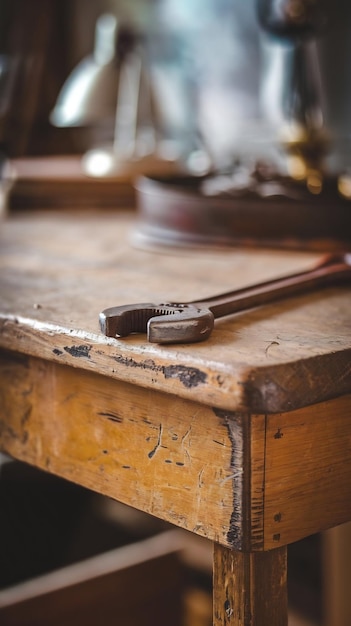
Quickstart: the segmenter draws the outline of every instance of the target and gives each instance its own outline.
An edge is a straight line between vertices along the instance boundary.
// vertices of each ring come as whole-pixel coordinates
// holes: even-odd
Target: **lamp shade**
[[[117,31],[117,19],[110,14],[101,15],[96,23],[94,52],[82,60],[73,70],[65,82],[60,92],[55,106],[50,117],[51,121],[55,126],[62,127],[83,126],[92,124],[115,115],[117,98],[118,76],[119,71],[115,59],[115,46]]]

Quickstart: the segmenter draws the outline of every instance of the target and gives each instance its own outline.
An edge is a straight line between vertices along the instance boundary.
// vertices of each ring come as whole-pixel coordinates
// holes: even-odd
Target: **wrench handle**
[[[203,307],[207,307],[213,314],[215,318],[223,317],[227,315],[252,308],[320,288],[334,285],[345,282],[351,281],[351,254],[336,256],[331,256],[311,269],[279,278],[263,282],[207,299],[197,301],[193,304]]]

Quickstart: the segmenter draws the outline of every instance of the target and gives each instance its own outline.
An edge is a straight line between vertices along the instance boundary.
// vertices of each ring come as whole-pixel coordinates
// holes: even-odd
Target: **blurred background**
[[[113,140],[120,67],[133,50],[141,57],[143,80],[139,86],[139,98],[144,101],[144,115],[137,123],[152,126],[158,139],[170,140],[185,156],[196,148],[203,149],[216,169],[228,169],[237,158],[250,151],[282,161],[281,130],[287,122],[298,122],[309,129],[323,128],[328,134],[328,166],[343,172],[350,164],[350,87],[349,72],[351,9],[347,0],[317,2],[290,0],[296,15],[306,5],[311,28],[307,38],[301,17],[285,20],[288,25],[286,33],[276,25],[289,2],[257,0],[242,2],[230,0],[95,0],[88,2],[82,0],[0,0],[0,140],[9,156],[81,153],[102,141]],[[109,37],[115,47],[114,71],[109,74],[110,91],[108,96],[101,90],[100,113],[96,108],[94,117],[75,116],[73,112],[50,118],[64,84],[83,59],[102,56],[96,63],[109,64],[102,47]],[[98,40],[97,30],[98,18],[105,14],[116,19],[115,27],[109,23]]]
[[[349,244],[351,184],[350,164],[350,86],[349,73],[351,6],[346,0],[248,0],[244,3],[231,0],[48,0],[0,0],[0,144],[2,160],[16,160],[16,182],[39,177],[30,158],[77,155],[76,161],[40,161],[41,174],[52,177],[55,169],[68,179],[83,174],[106,182],[103,203],[108,204],[107,180],[128,176],[132,183],[138,175],[163,175],[212,176],[194,195],[213,198],[204,204],[208,215],[203,220],[198,216],[191,242],[200,234],[207,242],[217,238],[213,232],[203,232],[206,220],[213,222],[211,200],[226,196],[229,200],[217,222],[219,239],[261,239],[262,224],[269,243],[280,237],[286,242],[290,239],[295,247],[310,245],[322,249]],[[147,204],[148,189],[139,190],[139,208],[148,223],[148,239],[160,234],[160,214]],[[175,230],[162,189],[158,187],[165,210],[162,236],[171,240]],[[254,211],[248,228],[241,217],[248,207]],[[122,195],[123,202],[136,203],[132,193]],[[261,203],[265,200],[265,220],[261,220]],[[188,233],[180,232],[178,240],[187,239]]]
[[[328,176],[336,180],[328,210],[333,221],[336,215],[335,200],[350,200],[351,134],[351,3],[346,0],[143,0],[0,0],[0,166],[12,162],[18,179],[14,201],[18,206],[59,205],[135,205],[130,186],[123,191],[121,177],[125,163],[130,177],[149,172],[185,173],[197,176],[208,174],[227,174],[236,192],[251,185],[251,173],[259,167],[264,180],[286,177],[302,184],[312,196],[321,194]],[[6,460],[0,479],[1,523],[2,600],[13,607],[5,594],[12,586],[88,557],[172,530],[131,511],[68,485]],[[168,561],[155,583],[155,605],[162,609],[158,592],[165,593],[160,580],[166,581],[171,570],[177,572],[168,601],[179,608],[179,597],[184,601],[183,626],[211,624],[211,545],[178,533]],[[323,563],[325,552],[333,548],[332,541],[316,536],[290,547],[290,603],[303,615],[290,624],[321,624],[325,618],[325,593],[330,581]],[[57,502],[61,502],[64,523],[55,527]],[[104,182],[93,190],[82,173]],[[39,585],[33,593],[40,614],[42,591]],[[57,544],[62,524],[66,530],[66,546]],[[62,179],[73,184],[65,187],[70,200],[63,198]],[[108,179],[119,178],[118,195]],[[270,186],[263,193],[285,195]],[[221,190],[221,180],[216,179],[213,193]],[[44,186],[46,166],[51,186]],[[341,231],[351,219],[342,217]],[[48,512],[48,494],[54,496]],[[6,540],[12,531],[12,549]],[[143,606],[132,598],[129,605]]]

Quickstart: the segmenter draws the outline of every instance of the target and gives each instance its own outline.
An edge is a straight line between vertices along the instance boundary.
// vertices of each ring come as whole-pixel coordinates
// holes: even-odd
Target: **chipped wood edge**
[[[316,356],[288,363],[254,368],[238,365],[232,368],[216,362],[200,361],[184,354],[176,364],[176,353],[152,344],[134,346],[101,335],[64,327],[31,319],[13,316],[0,316],[0,346],[6,349],[14,350],[63,364],[99,373],[108,377],[192,399],[216,408],[260,414],[286,412],[343,395],[351,391],[351,349],[345,349],[329,354]],[[340,373],[331,381],[329,373],[332,369]]]

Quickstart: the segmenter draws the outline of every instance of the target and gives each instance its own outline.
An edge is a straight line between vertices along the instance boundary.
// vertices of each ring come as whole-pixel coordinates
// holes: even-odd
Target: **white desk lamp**
[[[91,149],[83,156],[82,163],[84,171],[91,176],[101,177],[125,175],[168,173],[202,170],[208,168],[208,162],[194,159],[190,160],[188,165],[183,164],[179,154],[169,151],[170,144],[157,138],[155,112],[153,105],[153,92],[149,76],[145,70],[142,52],[134,41],[120,59],[118,55],[118,38],[123,36],[119,31],[117,18],[110,14],[103,14],[98,20],[96,26],[94,52],[79,63],[67,79],[60,93],[50,119],[54,125],[60,127],[90,125],[114,117],[114,141],[109,145]]]

